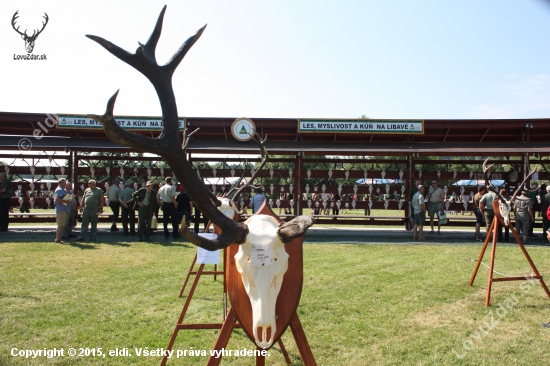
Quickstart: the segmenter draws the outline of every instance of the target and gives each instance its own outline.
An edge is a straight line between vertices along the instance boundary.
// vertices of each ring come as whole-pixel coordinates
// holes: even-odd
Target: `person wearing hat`
[[[532,208],[532,201],[528,195],[528,191],[524,189],[521,196],[516,197],[514,201],[515,208],[516,218],[515,228],[519,236],[520,231],[520,227],[522,229],[523,239],[523,244],[526,244],[529,230],[529,228],[534,222],[534,216]]]
[[[155,212],[158,204],[156,199],[157,193],[153,188],[153,183],[147,180],[145,188],[141,188],[135,192],[133,196],[135,203],[135,207],[138,211],[138,239],[141,241],[145,235],[145,240],[150,240],[151,225],[153,213]]]
[[[124,184],[124,188],[119,194],[119,201],[121,209],[121,216],[124,236],[129,236],[128,227],[128,222],[130,225],[130,231],[132,235],[136,235],[135,226],[135,211],[133,207],[134,197],[133,199],[134,190],[130,181],[126,181]]]

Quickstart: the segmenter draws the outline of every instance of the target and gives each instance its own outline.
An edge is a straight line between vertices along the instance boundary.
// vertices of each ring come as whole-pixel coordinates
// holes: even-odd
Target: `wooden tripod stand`
[[[529,255],[513,226],[509,222],[508,226],[523,253],[530,265],[535,276],[521,277],[511,277],[493,278],[494,265],[497,242],[498,234],[498,225],[499,221],[502,226],[506,226],[498,208],[498,204],[493,203],[495,215],[492,222],[473,273],[469,285],[472,286],[476,277],[480,265],[486,250],[486,249],[492,234],[492,246],[490,263],[488,277],[487,292],[486,296],[485,307],[489,306],[492,286],[492,282],[529,280],[538,280],[550,299],[550,292],[543,279]]]
[[[233,306],[227,311],[228,274],[229,270],[227,264],[230,263],[234,266],[234,256],[239,246],[233,245],[224,249],[223,256],[224,260],[223,265],[223,271],[218,271],[217,267],[212,271],[204,271],[204,264],[200,264],[198,271],[193,270],[197,260],[197,254],[195,256],[179,295],[181,297],[185,289],[191,275],[195,275],[194,280],[166,350],[172,350],[175,341],[180,330],[187,329],[221,329],[217,340],[213,349],[221,352],[225,348],[234,328],[242,328],[241,324],[237,322],[237,316]],[[204,274],[212,275],[223,274],[224,282],[224,288],[223,292],[224,298],[224,323],[206,324],[184,324],[183,321],[188,308],[200,278]],[[290,326],[297,343],[300,354],[306,366],[315,364],[314,360],[302,327],[299,321],[297,314],[294,313]],[[281,339],[277,338],[277,343],[287,364],[290,365],[291,361]],[[207,366],[219,365],[221,358],[220,356],[216,357],[211,356],[207,362]],[[256,356],[256,365],[265,365],[265,356]],[[168,358],[166,353],[161,361],[161,366],[165,366]],[[231,278],[236,278],[236,269],[233,268]],[[222,232],[215,225],[214,230],[218,235]],[[300,262],[301,260],[301,244],[300,246]],[[313,362],[308,362],[305,360],[313,360]]]

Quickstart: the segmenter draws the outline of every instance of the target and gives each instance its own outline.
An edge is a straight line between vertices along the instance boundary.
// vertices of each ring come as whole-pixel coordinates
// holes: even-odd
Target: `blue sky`
[[[163,31],[157,50],[157,59],[163,63],[196,30],[208,22],[208,28],[180,65],[173,79],[180,116],[328,118],[356,118],[364,114],[372,118],[550,118],[550,2],[541,0],[477,1],[390,1],[205,1],[5,1],[0,2],[0,111],[85,114],[103,112],[107,100],[117,89],[121,89],[115,110],[118,115],[161,115],[155,91],[144,77],[83,35],[90,34],[101,36],[132,52],[139,42],[146,42],[164,3],[168,5]],[[34,54],[47,54],[47,61],[16,61],[13,54],[25,54],[24,43],[11,26],[11,17],[19,9],[21,28],[39,26],[44,12],[49,13],[49,23],[36,42]]]

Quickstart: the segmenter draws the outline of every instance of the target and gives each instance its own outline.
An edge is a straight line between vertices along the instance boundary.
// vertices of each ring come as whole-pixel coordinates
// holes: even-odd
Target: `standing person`
[[[257,188],[259,189],[256,189],[256,193],[252,198],[249,204],[249,208],[252,208],[254,213],[258,212],[262,205],[266,199],[266,198],[261,188]]]
[[[157,198],[156,200],[157,192],[153,188],[153,183],[147,180],[146,184],[146,188],[140,188],[138,191],[134,193],[134,200],[138,206],[138,240],[143,240],[143,236],[145,236],[145,240],[149,241],[150,237],[152,217],[157,207]]]
[[[545,186],[545,190],[541,192],[541,200],[543,227],[543,236],[542,234],[543,241],[545,240],[546,234],[548,230],[550,227],[550,220],[548,220],[547,213],[548,209],[550,205],[550,185]]]
[[[288,193],[287,196],[287,200],[289,200],[289,208],[284,210],[285,214],[293,214],[293,195],[292,193]]]
[[[1,172],[0,175],[0,232],[7,232],[9,223],[9,210],[11,197],[14,193],[11,182],[9,181],[5,172]]]
[[[339,215],[340,211],[337,204],[341,199],[341,198],[337,191],[336,193],[333,194],[331,198],[334,202],[333,201],[334,205],[332,208],[333,214],[334,215],[336,216]],[[337,219],[335,216],[334,219]]]
[[[534,216],[532,206],[532,201],[527,190],[522,190],[522,195],[516,198],[514,201],[516,217],[515,229],[519,236],[520,228],[522,229],[523,237],[523,244],[528,244],[527,239],[529,231],[529,227],[534,220]]]
[[[135,215],[133,193],[134,195],[134,190],[130,181],[126,181],[124,185],[125,188],[120,192],[119,197],[119,201],[121,209],[121,216],[124,236],[129,236],[128,225],[129,223],[130,229],[131,236],[136,234],[135,227]]]
[[[82,214],[82,219],[80,235],[76,240],[83,240],[88,231],[88,227],[91,223],[91,241],[95,241],[97,236],[97,227],[98,217],[100,213],[103,213],[104,201],[103,191],[97,187],[97,182],[92,179],[88,183],[88,188],[85,189],[80,203]]]
[[[408,199],[409,205],[410,227],[412,228],[409,230],[408,228],[407,232],[408,231],[412,230],[413,226],[415,225],[414,220],[414,211],[412,207],[412,199],[418,190],[418,186],[422,185],[422,181],[420,180],[416,180],[414,185],[410,188]],[[370,207],[369,209],[369,215],[370,213]]]
[[[186,227],[190,225],[190,219],[193,207],[193,203],[188,195],[185,191],[185,188],[182,186],[180,186],[178,195],[176,196],[177,208],[176,206],[177,212],[177,219],[180,224],[185,216]]]
[[[429,190],[428,194],[428,198],[429,204],[428,203],[429,211],[430,223],[431,229],[430,234],[434,234],[434,215],[437,214],[438,220],[438,228],[437,235],[441,235],[440,229],[441,225],[440,218],[440,212],[444,212],[443,204],[445,201],[445,195],[443,189],[439,187],[438,182],[434,180]]]
[[[363,201],[365,202],[364,215],[366,216],[370,216],[370,206],[368,204],[370,200],[369,197],[370,196],[369,193],[365,193],[363,196]]]
[[[419,185],[415,194],[412,198],[412,205],[414,216],[413,239],[424,240],[423,233],[423,225],[425,224],[426,216],[425,200],[424,193],[425,189],[423,185]],[[418,237],[417,234],[417,228],[418,230]]]
[[[168,223],[171,218],[172,222],[173,234],[174,239],[178,237],[178,225],[176,213],[177,203],[175,198],[176,194],[176,187],[172,184],[172,180],[170,176],[165,179],[165,184],[160,188],[157,196],[158,202],[162,209],[163,213],[163,223],[165,238],[169,238]]]
[[[479,206],[481,214],[483,215],[485,220],[486,226],[487,235],[490,235],[489,231],[494,217],[494,212],[492,204],[497,197],[496,193],[494,191],[495,188],[491,183],[488,188],[486,193],[484,194],[479,202]]]
[[[479,188],[478,186],[478,193],[475,194],[473,200],[474,213],[476,217],[476,222],[475,237],[476,241],[483,241],[483,237],[482,239],[480,232],[481,223],[482,224],[484,219],[479,207],[480,201],[483,196],[486,192],[486,188],[484,186],[480,186]]]
[[[120,182],[120,178],[115,178],[113,185],[109,186],[107,194],[109,201],[109,206],[113,212],[112,221],[112,225],[110,231],[113,232],[120,231],[117,227],[117,223],[120,211],[120,191],[121,191],[119,186]]]
[[[66,190],[66,179],[61,177],[58,181],[58,186],[54,192],[54,202],[56,215],[57,225],[55,243],[65,244],[65,242],[61,239],[62,233],[68,221],[71,209],[70,206],[71,201],[74,196],[72,194],[71,198],[65,199],[68,194]]]
[[[62,239],[76,237],[73,233],[73,229],[75,224],[75,220],[77,207],[77,201],[76,196],[74,193],[72,183],[67,182],[65,188],[68,194],[73,196],[69,204],[70,208],[70,212],[67,223],[63,231],[62,235]]]

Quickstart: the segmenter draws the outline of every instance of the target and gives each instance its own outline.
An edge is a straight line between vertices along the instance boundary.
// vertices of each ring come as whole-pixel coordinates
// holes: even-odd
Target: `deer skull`
[[[278,223],[275,218],[265,215],[256,215],[249,218],[245,223],[249,229],[249,233],[246,242],[239,247],[239,251],[235,256],[237,270],[241,275],[243,284],[251,302],[253,323],[253,332],[256,345],[262,348],[268,348],[272,345],[274,335],[276,331],[276,316],[275,311],[276,301],[283,281],[283,277],[288,268],[288,255],[285,250],[284,245],[277,235]],[[268,328],[270,336],[268,340]]]

